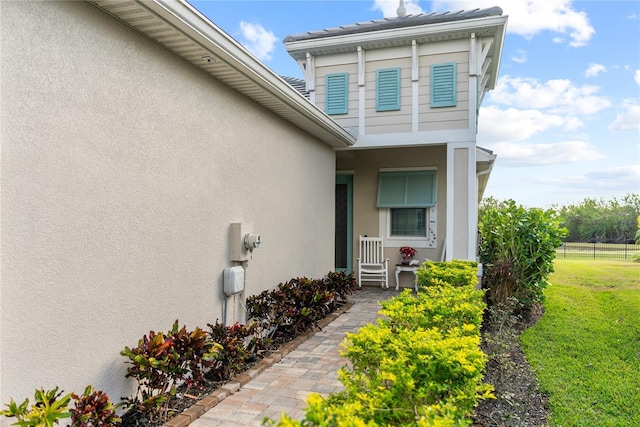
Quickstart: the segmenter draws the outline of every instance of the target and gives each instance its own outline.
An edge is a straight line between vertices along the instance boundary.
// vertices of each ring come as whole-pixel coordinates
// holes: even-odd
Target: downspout
[[[494,164],[495,163],[491,162],[489,168],[486,169],[486,170],[479,172],[476,173],[477,177],[484,175],[485,175],[491,172],[494,166]]]
[[[476,179],[478,180],[480,176],[486,175],[492,172],[492,170],[495,164],[494,162],[491,162],[489,166],[486,170],[480,172],[476,172]],[[480,202],[480,200],[477,201]]]

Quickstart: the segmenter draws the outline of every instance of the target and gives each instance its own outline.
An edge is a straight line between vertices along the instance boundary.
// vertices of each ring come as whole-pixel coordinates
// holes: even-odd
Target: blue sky
[[[493,150],[499,156],[484,196],[493,196],[500,200],[510,199],[527,206],[547,207],[580,202],[586,198],[609,199],[631,193],[640,193],[640,2],[636,0],[614,1],[524,0],[428,1],[404,0],[408,13],[454,11],[499,6],[509,18],[497,88],[486,96],[480,110],[478,144]],[[278,74],[303,78],[297,64],[287,53],[281,40],[288,35],[396,15],[399,0],[253,1],[191,0],[192,5],[250,51]]]

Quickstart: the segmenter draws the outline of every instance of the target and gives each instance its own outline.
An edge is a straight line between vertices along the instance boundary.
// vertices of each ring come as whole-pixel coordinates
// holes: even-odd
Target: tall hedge
[[[567,232],[561,225],[555,211],[536,208],[526,208],[517,204],[512,200],[497,203],[484,210],[479,223],[480,241],[480,260],[484,265],[483,287],[488,289],[487,296],[490,304],[505,303],[514,296],[524,309],[544,298],[543,290],[547,285],[548,276],[553,272],[553,262],[556,252]]]

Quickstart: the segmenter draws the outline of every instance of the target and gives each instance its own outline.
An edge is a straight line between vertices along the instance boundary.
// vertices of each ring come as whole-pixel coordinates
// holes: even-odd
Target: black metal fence
[[[563,242],[562,246],[558,249],[556,255],[559,258],[602,259],[618,259],[629,260],[633,259],[640,254],[640,245],[636,244],[593,243]]]

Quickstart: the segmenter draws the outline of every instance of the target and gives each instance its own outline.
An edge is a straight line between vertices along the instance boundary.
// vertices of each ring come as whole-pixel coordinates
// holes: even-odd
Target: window
[[[339,73],[335,74],[327,74],[325,78],[326,88],[326,95],[325,112],[331,115],[344,114],[348,114],[348,73]]]
[[[427,228],[426,219],[427,216],[425,208],[392,208],[390,214],[391,214],[390,223],[390,236],[414,236],[425,237],[427,236],[426,232]]]
[[[436,248],[436,170],[407,170],[405,171],[383,171],[379,172],[377,203],[379,209],[380,227],[388,247],[411,246],[419,248]]]
[[[431,66],[431,108],[456,106],[456,100],[457,96],[456,87],[456,63],[445,63]]]
[[[382,69],[376,71],[376,111],[385,111],[400,110],[400,68],[393,68],[391,69]]]
[[[377,206],[380,208],[430,207],[435,205],[435,171],[431,170],[417,171],[380,172],[379,176]]]

